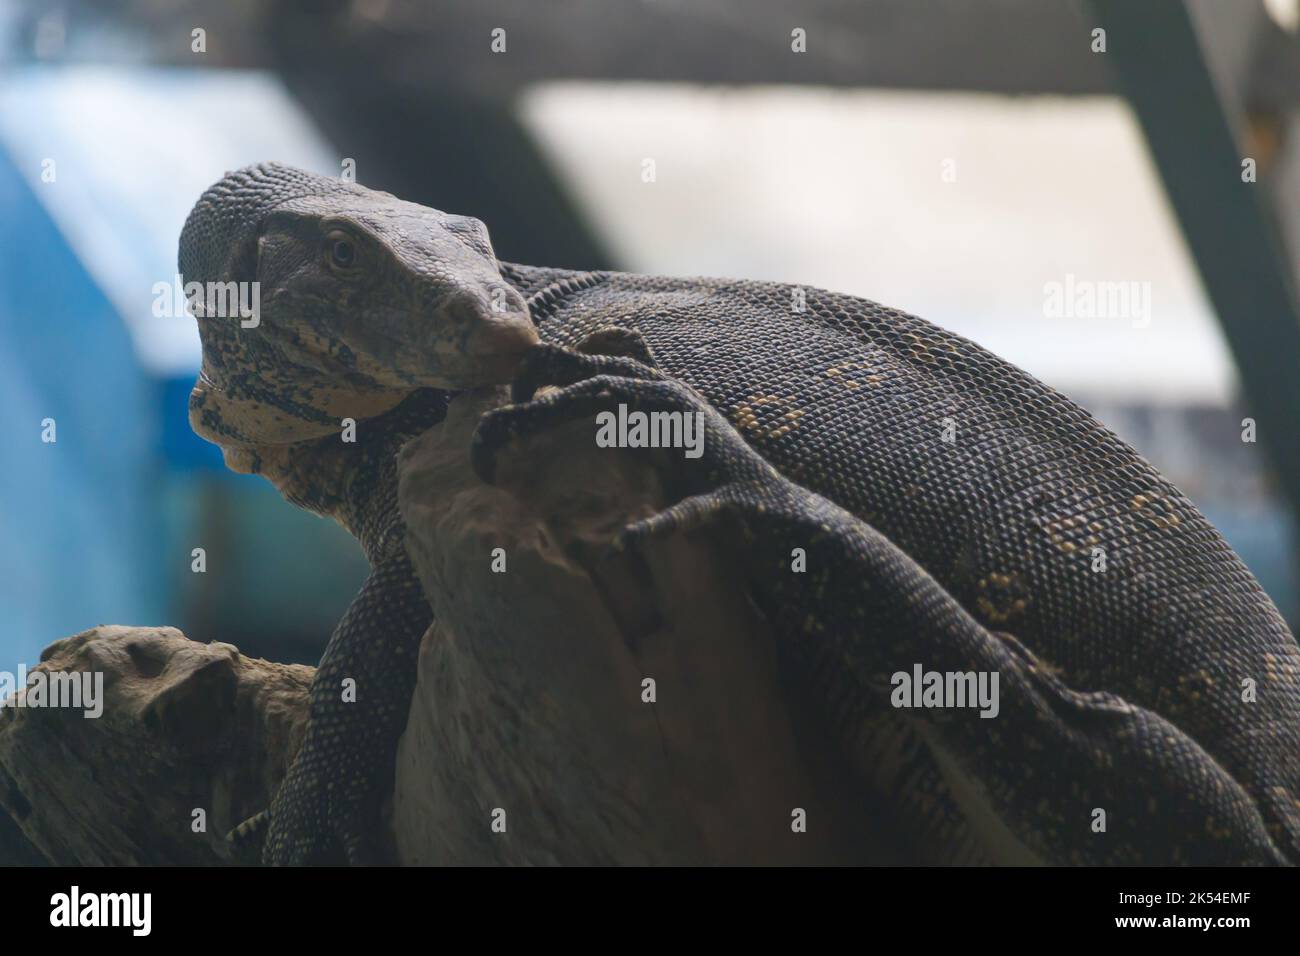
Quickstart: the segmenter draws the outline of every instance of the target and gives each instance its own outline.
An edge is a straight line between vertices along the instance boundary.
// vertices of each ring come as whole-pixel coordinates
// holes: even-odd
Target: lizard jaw
[[[495,313],[483,308],[470,315],[468,308],[461,308],[456,322],[442,321],[437,325],[431,340],[418,350],[411,368],[416,383],[426,387],[461,389],[508,383],[512,381],[524,356],[540,342],[540,337],[527,312]]]
[[[523,353],[488,355],[475,357],[448,367],[439,373],[421,378],[419,386],[458,391],[496,385],[503,385],[512,382],[523,358]]]
[[[526,315],[521,319],[502,320],[492,319],[479,323],[468,337],[465,351],[469,364],[473,369],[474,385],[505,384],[512,380],[524,355],[541,341],[537,331]]]

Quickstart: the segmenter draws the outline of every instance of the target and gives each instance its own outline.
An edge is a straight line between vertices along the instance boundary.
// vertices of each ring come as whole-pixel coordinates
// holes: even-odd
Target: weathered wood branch
[[[421,647],[418,683],[398,755],[394,797],[384,819],[402,863],[712,863],[860,861],[871,850],[835,764],[801,732],[804,718],[778,679],[774,640],[741,588],[724,534],[704,533],[652,542],[642,554],[615,556],[606,547],[618,529],[666,504],[653,459],[596,448],[591,421],[579,422],[515,444],[500,458],[496,487],[483,486],[469,469],[467,450],[475,422],[504,395],[492,390],[458,398],[445,422],[407,446],[400,459],[401,497],[410,550],[436,615]],[[221,834],[267,803],[302,735],[311,669],[250,660],[226,644],[198,645],[171,628],[97,628],[50,646],[41,667],[51,670],[97,670],[105,673],[106,707],[98,721],[50,710],[11,710],[0,725],[0,802],[47,858],[60,863],[215,863],[228,859]],[[794,807],[819,822],[805,834],[790,831]],[[207,811],[207,833],[194,834],[189,823],[197,807]]]
[[[60,865],[215,864],[229,860],[223,834],[233,825],[264,806],[300,742],[305,725],[306,696],[313,668],[246,658],[229,644],[192,642],[176,629],[100,626],[54,643],[45,650],[37,672],[102,675],[102,714],[89,718],[84,708],[15,706],[0,710],[0,805],[47,861]]]

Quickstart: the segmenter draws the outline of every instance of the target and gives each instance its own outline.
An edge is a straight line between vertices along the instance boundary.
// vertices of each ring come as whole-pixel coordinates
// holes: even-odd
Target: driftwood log
[[[75,709],[10,707],[0,711],[0,802],[26,838],[48,862],[60,865],[214,864],[230,859],[223,835],[233,825],[265,804],[302,738],[312,668],[246,658],[229,644],[192,642],[176,629],[100,626],[57,642],[45,649],[38,670],[47,673],[102,673],[104,710],[94,719]]]
[[[870,829],[869,811],[778,676],[775,643],[736,579],[733,543],[722,528],[657,540],[638,554],[612,555],[606,545],[621,527],[666,505],[654,458],[596,448],[591,421],[573,423],[511,446],[499,461],[496,487],[484,486],[468,468],[469,437],[480,414],[505,398],[494,389],[457,398],[446,421],[407,446],[400,457],[402,507],[408,523],[408,544],[436,617],[420,648],[418,684],[399,750],[393,799],[384,811],[385,840],[397,862],[475,864],[841,862],[889,859]],[[0,718],[0,803],[40,854],[55,863],[222,863],[231,859],[222,834],[267,803],[302,736],[312,669],[245,658],[229,643],[197,644],[171,628],[100,627],[53,644],[43,655],[42,669],[104,672],[106,704],[97,721],[61,710],[9,709]],[[808,817],[806,833],[791,828],[797,809]]]

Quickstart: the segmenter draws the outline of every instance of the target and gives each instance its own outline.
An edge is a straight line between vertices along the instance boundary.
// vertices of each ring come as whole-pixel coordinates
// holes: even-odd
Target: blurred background
[[[47,643],[98,623],[168,624],[275,659],[313,662],[366,570],[357,546],[340,528],[286,505],[265,481],[224,471],[218,451],[190,433],[185,405],[200,359],[194,320],[155,308],[155,284],[173,281],[178,231],[198,194],[230,168],[273,158],[335,176],[352,167],[359,183],[487,222],[500,258],[543,265],[784,280],[862,295],[918,314],[981,343],[1078,400],[1136,446],[1201,506],[1297,624],[1295,508],[1300,498],[1300,328],[1295,297],[1300,220],[1300,8],[1295,0],[1044,2],[1040,0],[547,0],[227,0],[207,4],[150,0],[0,0],[0,669],[33,663]],[[1118,287],[1134,293],[1122,308],[1091,296]],[[196,547],[205,549],[206,571],[191,571]]]

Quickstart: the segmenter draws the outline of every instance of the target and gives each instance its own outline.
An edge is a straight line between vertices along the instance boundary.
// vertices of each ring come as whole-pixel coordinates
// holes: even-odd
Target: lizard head
[[[198,433],[224,446],[296,442],[338,431],[341,418],[366,419],[390,410],[418,388],[457,389],[509,382],[523,352],[539,341],[522,296],[502,279],[486,229],[479,221],[406,202],[382,192],[278,164],[261,164],[230,173],[203,194],[188,218],[180,238],[179,266],[203,344],[202,372],[191,399],[191,423]]]

